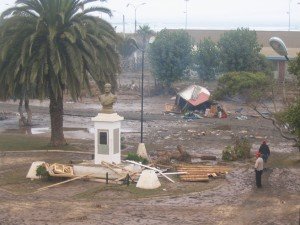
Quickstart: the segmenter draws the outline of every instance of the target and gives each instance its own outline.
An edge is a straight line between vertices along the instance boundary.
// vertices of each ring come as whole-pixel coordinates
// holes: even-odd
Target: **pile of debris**
[[[137,179],[141,171],[141,167],[134,167],[130,165],[122,165],[122,166],[114,164],[109,163],[102,161],[101,165],[85,164],[71,165],[55,163],[51,164],[41,161],[36,161],[38,162],[33,162],[27,174],[26,178],[33,179],[40,179],[41,177],[37,171],[42,166],[47,173],[49,177],[74,178],[79,178],[77,179],[83,178],[88,179],[99,182],[103,182],[121,184],[124,179],[129,176],[133,179]]]
[[[197,85],[191,85],[177,93],[174,105],[170,104],[165,104],[165,113],[184,113],[183,119],[189,119],[187,120],[202,119],[203,117],[216,118],[227,118],[228,114],[222,105],[210,99],[210,92],[204,87]]]
[[[175,184],[175,180],[169,176],[172,175],[179,176],[181,181],[208,181],[210,177],[223,177],[230,169],[225,166],[211,166],[196,164],[192,164],[192,155],[185,151],[181,145],[177,145],[177,152],[164,152],[164,156],[160,155],[158,159],[161,160],[152,161],[151,164],[145,165],[139,162],[126,160],[119,164],[110,163],[103,161],[99,164],[94,164],[90,162],[80,163],[82,164],[67,165],[55,163],[54,164],[50,164],[43,162],[34,162],[31,167],[27,175],[27,178],[34,179],[40,179],[41,177],[37,174],[38,168],[42,167],[49,177],[55,177],[68,178],[70,179],[54,184],[40,188],[36,191],[40,191],[75,180],[82,179],[109,184],[123,184],[136,183],[136,187],[144,189],[153,189],[161,186],[158,177],[162,177]],[[206,160],[216,160],[216,156],[196,156],[199,158]],[[174,164],[167,169],[161,169],[163,165],[167,165]],[[177,163],[172,163],[173,159]]]
[[[190,163],[191,161],[191,155],[186,151],[185,151],[181,145],[177,145],[177,151],[167,151],[165,150],[161,151],[157,151],[157,159],[153,160],[153,163],[156,164],[160,164],[169,165],[174,160],[176,161]]]
[[[4,120],[8,119],[8,115],[7,117],[8,113],[6,112],[1,111],[0,114],[0,121],[3,120]]]
[[[45,167],[49,174],[49,176],[56,177],[67,177],[71,178],[74,177],[74,171],[72,166],[68,165],[60,164],[56,163],[52,164],[44,163],[41,165]]]
[[[218,178],[224,178],[226,174],[230,171],[230,168],[225,166],[217,166],[219,165],[212,166],[196,164],[180,164],[176,166],[177,171],[180,172],[184,172],[187,174],[180,174],[179,176],[181,181],[189,181],[193,182],[204,181],[209,181],[209,177]]]

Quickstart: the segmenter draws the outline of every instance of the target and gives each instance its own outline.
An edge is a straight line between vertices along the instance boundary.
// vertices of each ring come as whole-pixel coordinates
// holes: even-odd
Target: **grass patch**
[[[57,147],[53,147],[49,146],[50,138],[48,137],[42,137],[37,135],[33,135],[11,134],[6,134],[0,133],[0,151],[11,151],[32,150],[52,150],[57,149]],[[68,140],[68,145],[60,147],[59,148],[61,150],[79,150],[79,148],[75,145],[77,141],[70,139],[72,140]]]
[[[151,190],[147,190],[138,188],[135,187],[135,184],[130,184],[129,186],[123,185],[114,185],[108,184],[110,185],[101,184],[101,186],[100,187],[88,189],[87,191],[80,193],[74,196],[76,200],[77,199],[96,199],[100,200],[101,199],[106,200],[110,198],[114,198],[114,199],[118,198],[121,199],[134,198],[138,198],[150,196],[157,195],[162,192],[162,188],[155,189]]]
[[[29,179],[26,178],[27,170],[28,172],[28,167],[26,166],[20,166],[15,168],[14,168],[3,174],[1,174],[0,184],[1,188],[2,188],[10,192],[17,194],[24,194],[29,193],[38,188],[42,186],[42,182],[38,179],[37,182],[33,182]]]
[[[18,195],[19,194],[24,194],[31,193],[35,191],[39,188],[53,184],[66,180],[66,178],[52,177],[50,177],[50,180],[37,179],[33,180],[26,178],[26,176],[29,167],[27,165],[23,165],[7,170],[7,172],[1,174],[0,179],[0,187],[10,192]]]
[[[128,186],[124,185],[116,185],[108,184],[110,185],[101,184],[95,188],[91,188],[85,191],[78,194],[74,195],[74,198],[78,200],[80,199],[91,200],[103,200],[108,201],[106,200],[124,199],[122,200],[131,199],[137,199],[150,198],[162,196],[168,196],[175,197],[184,194],[199,192],[216,187],[223,183],[226,179],[215,179],[217,180],[212,180],[208,182],[182,182],[178,181],[174,184],[167,181],[160,180],[162,185],[162,186],[156,189],[150,190],[137,188],[135,183]]]

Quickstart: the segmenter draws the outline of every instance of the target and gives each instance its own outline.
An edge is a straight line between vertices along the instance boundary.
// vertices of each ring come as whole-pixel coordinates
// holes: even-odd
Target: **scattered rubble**
[[[4,112],[0,112],[0,121],[8,119],[8,115],[7,117],[8,113]]]

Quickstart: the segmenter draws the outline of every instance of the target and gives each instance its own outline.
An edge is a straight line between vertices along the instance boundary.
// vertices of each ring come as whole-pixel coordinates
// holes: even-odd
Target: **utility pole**
[[[123,13],[123,35],[125,39],[125,15]]]
[[[134,33],[136,33],[137,23],[137,17],[136,19],[137,11],[138,7],[139,7],[146,4],[147,3],[142,3],[137,5],[131,4],[133,3],[129,3],[128,2],[127,7],[131,5],[133,8],[134,6],[134,11],[135,15],[134,13],[135,17],[135,28]]]
[[[186,6],[185,13],[186,14],[185,17],[186,15],[185,22],[185,30],[187,30],[187,21],[188,13],[187,9],[188,1],[190,0],[185,0],[186,3],[185,8]]]
[[[288,26],[288,31],[290,31],[290,27],[291,13],[291,4],[292,0],[289,0],[289,9],[288,13],[289,17]]]

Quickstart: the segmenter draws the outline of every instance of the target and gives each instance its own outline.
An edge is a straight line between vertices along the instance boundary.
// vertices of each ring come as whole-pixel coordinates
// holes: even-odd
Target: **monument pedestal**
[[[103,161],[110,163],[121,164],[121,122],[125,118],[120,116],[116,113],[108,114],[103,113],[99,113],[96,117],[92,118],[93,123],[94,121],[95,133],[95,157],[94,155],[95,164],[99,164]]]

